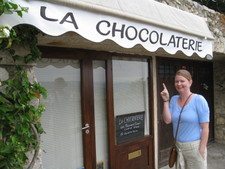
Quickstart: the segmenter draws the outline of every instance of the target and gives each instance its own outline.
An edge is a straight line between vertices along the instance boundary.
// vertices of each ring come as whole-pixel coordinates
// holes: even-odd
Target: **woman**
[[[181,118],[178,132],[176,140],[176,145],[178,152],[178,156],[176,166],[177,169],[207,169],[207,146],[209,131],[209,108],[207,102],[204,97],[198,94],[192,94],[190,89],[192,84],[192,77],[190,73],[186,70],[180,70],[176,71],[175,77],[175,81],[174,85],[179,95],[176,95],[169,99],[169,93],[164,83],[163,86],[163,91],[161,92],[161,96],[164,102],[163,109],[163,118],[164,122],[168,124],[172,122],[173,126],[173,134],[175,138],[176,130],[181,109],[187,99],[187,101],[181,115]]]

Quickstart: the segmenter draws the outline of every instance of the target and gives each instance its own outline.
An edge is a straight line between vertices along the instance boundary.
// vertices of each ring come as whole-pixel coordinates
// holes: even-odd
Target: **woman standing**
[[[164,102],[163,109],[163,119],[166,124],[173,123],[173,134],[175,138],[180,112],[183,106],[185,107],[182,112],[181,117],[179,128],[176,140],[176,145],[178,152],[178,156],[176,165],[176,169],[207,169],[207,146],[209,131],[209,109],[206,99],[201,95],[192,93],[190,89],[192,84],[192,77],[190,73],[186,70],[181,69],[176,72],[175,77],[175,81],[174,85],[179,95],[176,95],[169,99],[169,93],[164,83],[163,86],[163,91],[161,92],[161,96]],[[185,106],[183,105],[187,99]]]

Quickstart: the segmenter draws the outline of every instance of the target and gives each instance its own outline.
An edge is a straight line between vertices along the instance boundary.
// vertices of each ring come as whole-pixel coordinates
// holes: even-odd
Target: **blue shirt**
[[[186,106],[185,106],[181,115],[181,119],[180,123],[177,137],[177,141],[182,142],[189,142],[193,141],[200,140],[201,136],[201,128],[200,123],[210,122],[209,121],[209,109],[208,104],[204,97],[203,96],[198,94],[194,94],[191,99]],[[172,116],[173,130],[173,134],[175,138],[175,136],[176,130],[178,122],[180,112],[182,108],[178,104],[178,99],[179,97],[180,96],[176,95],[171,98],[170,105],[170,111]]]

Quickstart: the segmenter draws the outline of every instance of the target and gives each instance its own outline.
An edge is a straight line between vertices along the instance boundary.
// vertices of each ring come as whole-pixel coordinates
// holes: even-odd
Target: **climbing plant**
[[[21,18],[23,14],[23,12],[28,12],[28,8],[27,7],[23,7],[18,4],[16,4],[12,2],[10,1],[12,0],[0,0],[0,17],[3,13],[8,14],[13,14],[15,11]]]
[[[0,27],[0,51],[7,53],[7,52],[14,62],[14,66],[4,67],[10,69],[9,78],[5,80],[0,79],[0,169],[22,169],[26,164],[30,169],[33,166],[38,153],[39,145],[39,135],[43,133],[40,121],[41,116],[45,108],[43,104],[35,104],[35,101],[39,101],[40,97],[46,98],[46,89],[39,83],[34,81],[30,81],[27,69],[30,67],[28,66],[19,66],[18,61],[26,64],[40,59],[41,53],[37,46],[37,40],[36,35],[40,32],[33,27],[25,25],[20,25],[13,28],[4,25]],[[9,1],[0,0],[0,16],[3,14],[11,14],[15,12],[21,17],[23,12],[28,12],[28,8],[16,4]],[[17,54],[15,46],[25,46],[30,48],[30,52],[24,56],[21,56]],[[32,150],[34,150],[34,156],[30,163],[28,161],[27,153]]]

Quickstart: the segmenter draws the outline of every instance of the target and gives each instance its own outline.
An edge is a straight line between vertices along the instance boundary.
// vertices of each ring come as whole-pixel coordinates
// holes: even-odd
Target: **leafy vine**
[[[35,104],[34,101],[38,101],[41,96],[46,99],[47,91],[40,83],[34,81],[30,81],[28,72],[29,66],[16,65],[17,61],[23,61],[25,64],[36,61],[42,56],[37,46],[37,40],[36,36],[39,32],[36,28],[25,25],[20,25],[13,28],[6,26],[0,26],[0,51],[4,51],[8,52],[15,62],[15,66],[3,66],[10,71],[9,78],[5,80],[0,79],[0,169],[21,169],[28,164],[28,168],[32,168],[39,149],[39,135],[43,133],[43,130],[40,121],[41,116],[45,108],[43,104]],[[28,12],[28,8],[15,4],[9,1],[0,0],[0,16],[3,14],[11,14],[15,11],[21,18],[23,12]],[[28,46],[30,50],[30,53],[24,56],[16,54],[15,46]],[[27,154],[27,153],[34,149],[34,159],[29,164]]]

